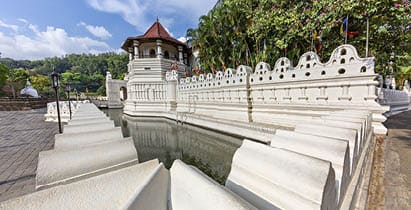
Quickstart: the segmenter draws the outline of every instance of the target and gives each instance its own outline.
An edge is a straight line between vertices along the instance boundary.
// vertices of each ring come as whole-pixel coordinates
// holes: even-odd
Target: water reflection
[[[181,159],[186,163],[195,166],[218,182],[224,184],[230,170],[232,158],[235,151],[241,144],[241,139],[189,125],[177,125],[175,121],[161,118],[139,117],[132,117],[125,115],[123,117],[121,109],[103,110],[110,118],[114,120],[115,125],[122,127],[123,136],[127,137],[132,136],[138,153],[139,162],[142,162],[157,158],[169,169],[175,159]]]

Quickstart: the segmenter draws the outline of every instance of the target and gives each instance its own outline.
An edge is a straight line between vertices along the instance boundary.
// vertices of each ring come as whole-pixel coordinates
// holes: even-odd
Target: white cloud
[[[144,32],[155,20],[156,16],[160,16],[160,21],[166,26],[171,27],[175,22],[175,20],[183,20],[196,25],[200,16],[205,14],[213,7],[217,0],[203,0],[199,1],[193,0],[149,0],[151,1],[143,0],[87,0],[88,4],[96,10],[121,15],[125,21],[136,27],[139,32]]]
[[[0,27],[11,29],[14,31],[17,31],[19,27],[17,25],[9,24],[6,23],[0,20]]]
[[[100,53],[114,50],[107,44],[107,43],[89,38],[90,37],[77,37],[68,35],[65,29],[48,26],[44,31],[40,30],[38,26],[31,24],[27,26],[31,34],[6,34],[0,31],[0,52],[2,53],[2,57],[10,57],[16,59],[28,59],[32,60],[37,59],[41,59],[46,57],[61,56],[72,53]]]
[[[186,37],[180,37],[176,40],[178,40],[184,43],[187,41]]]
[[[17,19],[17,20],[24,23],[28,23],[28,21],[27,20],[23,18],[21,18]]]
[[[102,26],[97,26],[89,25],[84,22],[80,22],[79,25],[85,27],[89,32],[95,36],[100,38],[103,39],[107,39],[113,36],[112,35],[109,31],[108,31]]]

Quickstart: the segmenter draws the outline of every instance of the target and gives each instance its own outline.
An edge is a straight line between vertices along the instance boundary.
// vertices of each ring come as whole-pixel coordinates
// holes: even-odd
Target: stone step
[[[226,182],[228,188],[259,209],[336,209],[337,202],[335,180],[335,174],[330,162],[286,150],[276,148],[246,140],[244,140],[242,146],[235,152],[230,173]]]
[[[95,117],[93,118],[86,118],[74,120],[70,120],[68,123],[68,125],[74,125],[91,124],[103,122],[114,122],[107,117]]]
[[[112,210],[123,209],[165,210],[167,210],[167,188],[169,181],[169,173],[158,160],[152,160],[146,162],[104,174],[69,184],[56,186],[52,188],[46,189],[0,203],[0,209],[15,210],[27,209],[40,210],[53,210],[57,209],[64,210],[81,209],[85,210],[104,209]]]
[[[175,160],[170,170],[170,191],[171,209],[182,210],[205,209],[222,209],[227,210],[231,209],[235,210],[246,209],[257,209],[233,193],[223,186],[222,186],[194,167],[187,165],[180,160]]]
[[[65,150],[52,150],[40,152],[37,170],[36,181],[36,189],[48,187],[59,184],[75,181],[93,176],[120,168],[125,167],[138,162],[137,153],[132,139],[128,138],[123,141],[118,141],[98,144]]]
[[[78,133],[66,134],[55,134],[55,140],[54,149],[58,150],[59,149],[67,149],[80,148],[88,145],[97,144],[103,142],[117,140],[121,141],[124,140],[123,137],[122,132],[120,127],[113,128],[100,131],[95,131]]]
[[[109,122],[92,123],[88,124],[72,125],[68,125],[64,126],[63,133],[66,134],[80,133],[85,132],[100,131],[113,128],[115,127],[113,122],[111,121],[107,121]]]

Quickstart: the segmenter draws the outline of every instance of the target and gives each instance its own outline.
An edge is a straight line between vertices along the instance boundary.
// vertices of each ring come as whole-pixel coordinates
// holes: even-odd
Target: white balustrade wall
[[[377,82],[373,80],[377,76],[374,71],[374,58],[360,58],[355,48],[350,45],[342,45],[334,50],[328,63],[321,63],[318,55],[313,52],[308,52],[302,55],[297,66],[293,66],[288,58],[279,58],[272,69],[269,64],[262,62],[258,63],[254,71],[249,66],[239,66],[237,70],[227,69],[224,73],[220,71],[215,74],[200,75],[181,79],[178,88],[177,111],[182,111],[210,116],[223,118],[228,116],[233,120],[240,120],[250,122],[262,122],[271,123],[273,118],[270,113],[280,109],[287,109],[287,107],[302,107],[308,110],[326,109],[330,110],[355,109],[372,111],[380,121],[384,121],[384,117],[378,117],[386,110],[376,102],[376,88]]]
[[[233,120],[249,121],[249,114],[248,116],[249,104],[248,102],[249,98],[248,88],[249,84],[249,76],[252,70],[247,66],[239,66],[237,70],[231,69],[227,69],[224,73],[220,71],[214,75],[210,73],[206,75],[201,75],[180,79],[180,83],[178,88],[177,105],[177,112],[186,112],[200,114],[220,118],[224,118],[228,117]]]
[[[45,116],[45,121],[48,122],[58,122],[57,107],[56,102],[49,102],[51,103],[47,103],[47,113],[43,116]],[[60,115],[61,122],[68,122],[70,119],[69,101],[59,101]],[[88,101],[80,102],[75,101],[71,101],[70,104],[71,104],[71,108],[72,114],[74,114],[76,110],[77,110],[81,103],[88,103]]]
[[[378,88],[379,97],[378,100],[381,105],[389,106],[390,110],[385,113],[384,114],[384,115],[389,116],[395,115],[408,110],[410,105],[410,97],[409,92],[404,90],[404,91],[392,89],[382,88]]]

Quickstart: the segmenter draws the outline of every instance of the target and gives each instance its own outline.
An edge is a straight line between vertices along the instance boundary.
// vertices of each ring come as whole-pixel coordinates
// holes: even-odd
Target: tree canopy
[[[410,18],[411,11],[409,1],[391,1],[369,0],[365,1],[349,0],[305,0],[301,1],[285,0],[225,0],[207,15],[200,17],[198,28],[187,30],[187,38],[194,46],[199,48],[199,54],[202,70],[209,71],[214,67],[220,70],[224,66],[234,67],[240,64],[247,64],[254,67],[258,61],[263,61],[273,64],[280,57],[289,57],[295,64],[303,52],[310,51],[316,51],[322,59],[328,60],[331,53],[336,47],[344,43],[345,37],[340,30],[344,18],[348,16],[348,31],[358,32],[358,36],[348,39],[348,44],[354,45],[363,57],[365,56],[366,24],[368,18],[370,27],[369,40],[369,55],[376,57],[376,70],[385,73],[383,69],[389,61],[392,51],[398,57],[410,54],[410,31],[411,27]]]
[[[61,83],[63,87],[69,82],[72,88],[83,92],[87,90],[94,92],[104,85],[106,72],[110,71],[114,79],[123,79],[127,71],[128,56],[125,54],[106,53],[97,55],[89,54],[72,54],[61,57],[45,58],[47,59],[34,61],[24,60],[15,60],[8,58],[0,58],[0,88],[4,86],[6,82],[12,86],[13,96],[25,83],[25,81],[28,77],[32,83],[33,87],[37,89],[40,95],[45,96],[50,96],[51,92],[50,85],[49,76],[54,70],[61,74]]]

